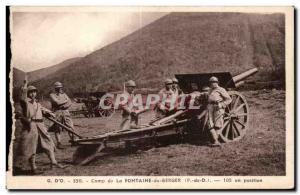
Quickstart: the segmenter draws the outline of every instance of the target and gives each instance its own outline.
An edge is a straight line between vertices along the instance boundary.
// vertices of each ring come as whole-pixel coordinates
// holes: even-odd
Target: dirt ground
[[[248,130],[244,138],[238,141],[223,145],[222,148],[212,148],[206,145],[194,143],[182,143],[131,152],[120,151],[115,153],[99,157],[88,165],[84,166],[76,166],[72,165],[72,156],[76,148],[69,146],[63,150],[58,150],[56,153],[57,160],[61,163],[71,165],[65,169],[50,169],[48,159],[45,154],[37,154],[37,166],[44,171],[43,175],[70,175],[77,176],[134,175],[216,175],[220,176],[225,175],[258,175],[262,176],[273,175],[285,175],[285,91],[275,90],[261,90],[259,91],[247,91],[243,93],[247,99],[250,109],[250,121]],[[81,135],[90,136],[100,134],[107,131],[111,131],[118,128],[121,118],[120,113],[115,113],[112,118],[74,118],[75,128]],[[153,118],[153,112],[147,112],[142,115],[142,124]],[[18,140],[18,134],[21,125],[17,122],[16,136]],[[68,141],[68,137],[65,132],[64,137],[64,144],[69,145]]]

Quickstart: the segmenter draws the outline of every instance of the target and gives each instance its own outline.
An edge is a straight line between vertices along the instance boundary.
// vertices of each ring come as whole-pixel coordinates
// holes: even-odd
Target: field
[[[285,90],[270,90],[248,91],[243,92],[250,106],[250,121],[248,130],[246,136],[239,141],[228,144],[224,144],[221,148],[212,148],[204,144],[195,142],[191,143],[188,142],[147,149],[141,149],[131,152],[121,149],[114,153],[99,157],[88,165],[84,166],[75,166],[71,164],[72,159],[72,155],[76,148],[70,146],[63,150],[57,150],[56,155],[58,161],[64,164],[71,165],[65,169],[50,169],[48,160],[45,154],[39,154],[37,157],[37,166],[44,171],[43,175],[58,175],[91,176],[95,175],[99,176],[112,175],[143,175],[147,176],[152,175],[285,175]],[[120,113],[115,113],[112,118],[74,118],[75,128],[81,134],[87,136],[97,135],[106,131],[111,131],[118,128],[121,118]],[[142,124],[153,118],[153,112],[147,112],[142,115]],[[18,141],[20,127],[19,122],[17,122],[16,136]],[[64,144],[68,144],[68,137],[65,132],[64,137]]]

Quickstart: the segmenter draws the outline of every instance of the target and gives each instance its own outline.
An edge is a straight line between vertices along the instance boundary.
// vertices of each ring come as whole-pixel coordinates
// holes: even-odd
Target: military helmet
[[[172,79],[166,79],[165,81],[165,85],[172,84],[173,84],[173,83]]]
[[[214,76],[210,78],[209,81],[211,83],[217,82],[218,83],[219,82],[217,77],[214,77]]]
[[[28,86],[27,90],[28,92],[35,91],[37,92],[38,91],[36,87],[31,85],[29,86]]]
[[[132,80],[130,80],[126,82],[125,85],[127,87],[136,87],[136,83]]]
[[[172,79],[173,83],[178,84],[178,82],[177,78],[173,77],[175,78]]]
[[[57,82],[54,83],[54,87],[57,88],[62,88],[63,87],[62,83],[57,81]]]

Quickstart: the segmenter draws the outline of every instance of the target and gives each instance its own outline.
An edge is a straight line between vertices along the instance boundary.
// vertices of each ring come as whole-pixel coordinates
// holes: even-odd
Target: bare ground
[[[250,121],[248,131],[244,138],[236,142],[224,144],[222,148],[212,148],[205,145],[192,143],[183,143],[153,148],[146,150],[138,150],[134,152],[127,152],[121,149],[117,152],[104,156],[98,158],[87,166],[75,166],[71,164],[72,160],[72,155],[76,147],[68,147],[64,150],[58,150],[56,156],[59,162],[71,165],[65,169],[50,169],[48,160],[45,154],[39,154],[37,158],[37,166],[45,171],[42,175],[62,175],[91,176],[95,175],[99,176],[110,175],[258,175],[262,176],[271,175],[285,175],[285,91],[273,90],[260,90],[243,92],[247,99],[250,107]],[[121,118],[120,113],[115,113],[112,118],[75,118],[74,121],[76,129],[80,134],[87,136],[97,135],[106,131],[111,131],[118,128]],[[149,112],[142,115],[142,123],[146,122],[152,118],[153,113]],[[65,144],[68,144],[68,136],[64,134]],[[17,139],[19,128],[17,127],[16,133]]]

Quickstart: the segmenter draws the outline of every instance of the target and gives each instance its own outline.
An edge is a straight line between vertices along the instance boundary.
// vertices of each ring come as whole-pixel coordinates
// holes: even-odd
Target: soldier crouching
[[[230,96],[225,89],[221,87],[218,85],[219,81],[216,77],[212,77],[210,79],[209,78],[210,88],[208,92],[208,103],[207,107],[208,113],[208,125],[211,135],[213,139],[213,143],[212,146],[220,146],[220,142],[218,140],[220,131],[224,124],[223,116],[225,112],[225,108],[230,104],[232,100]]]

